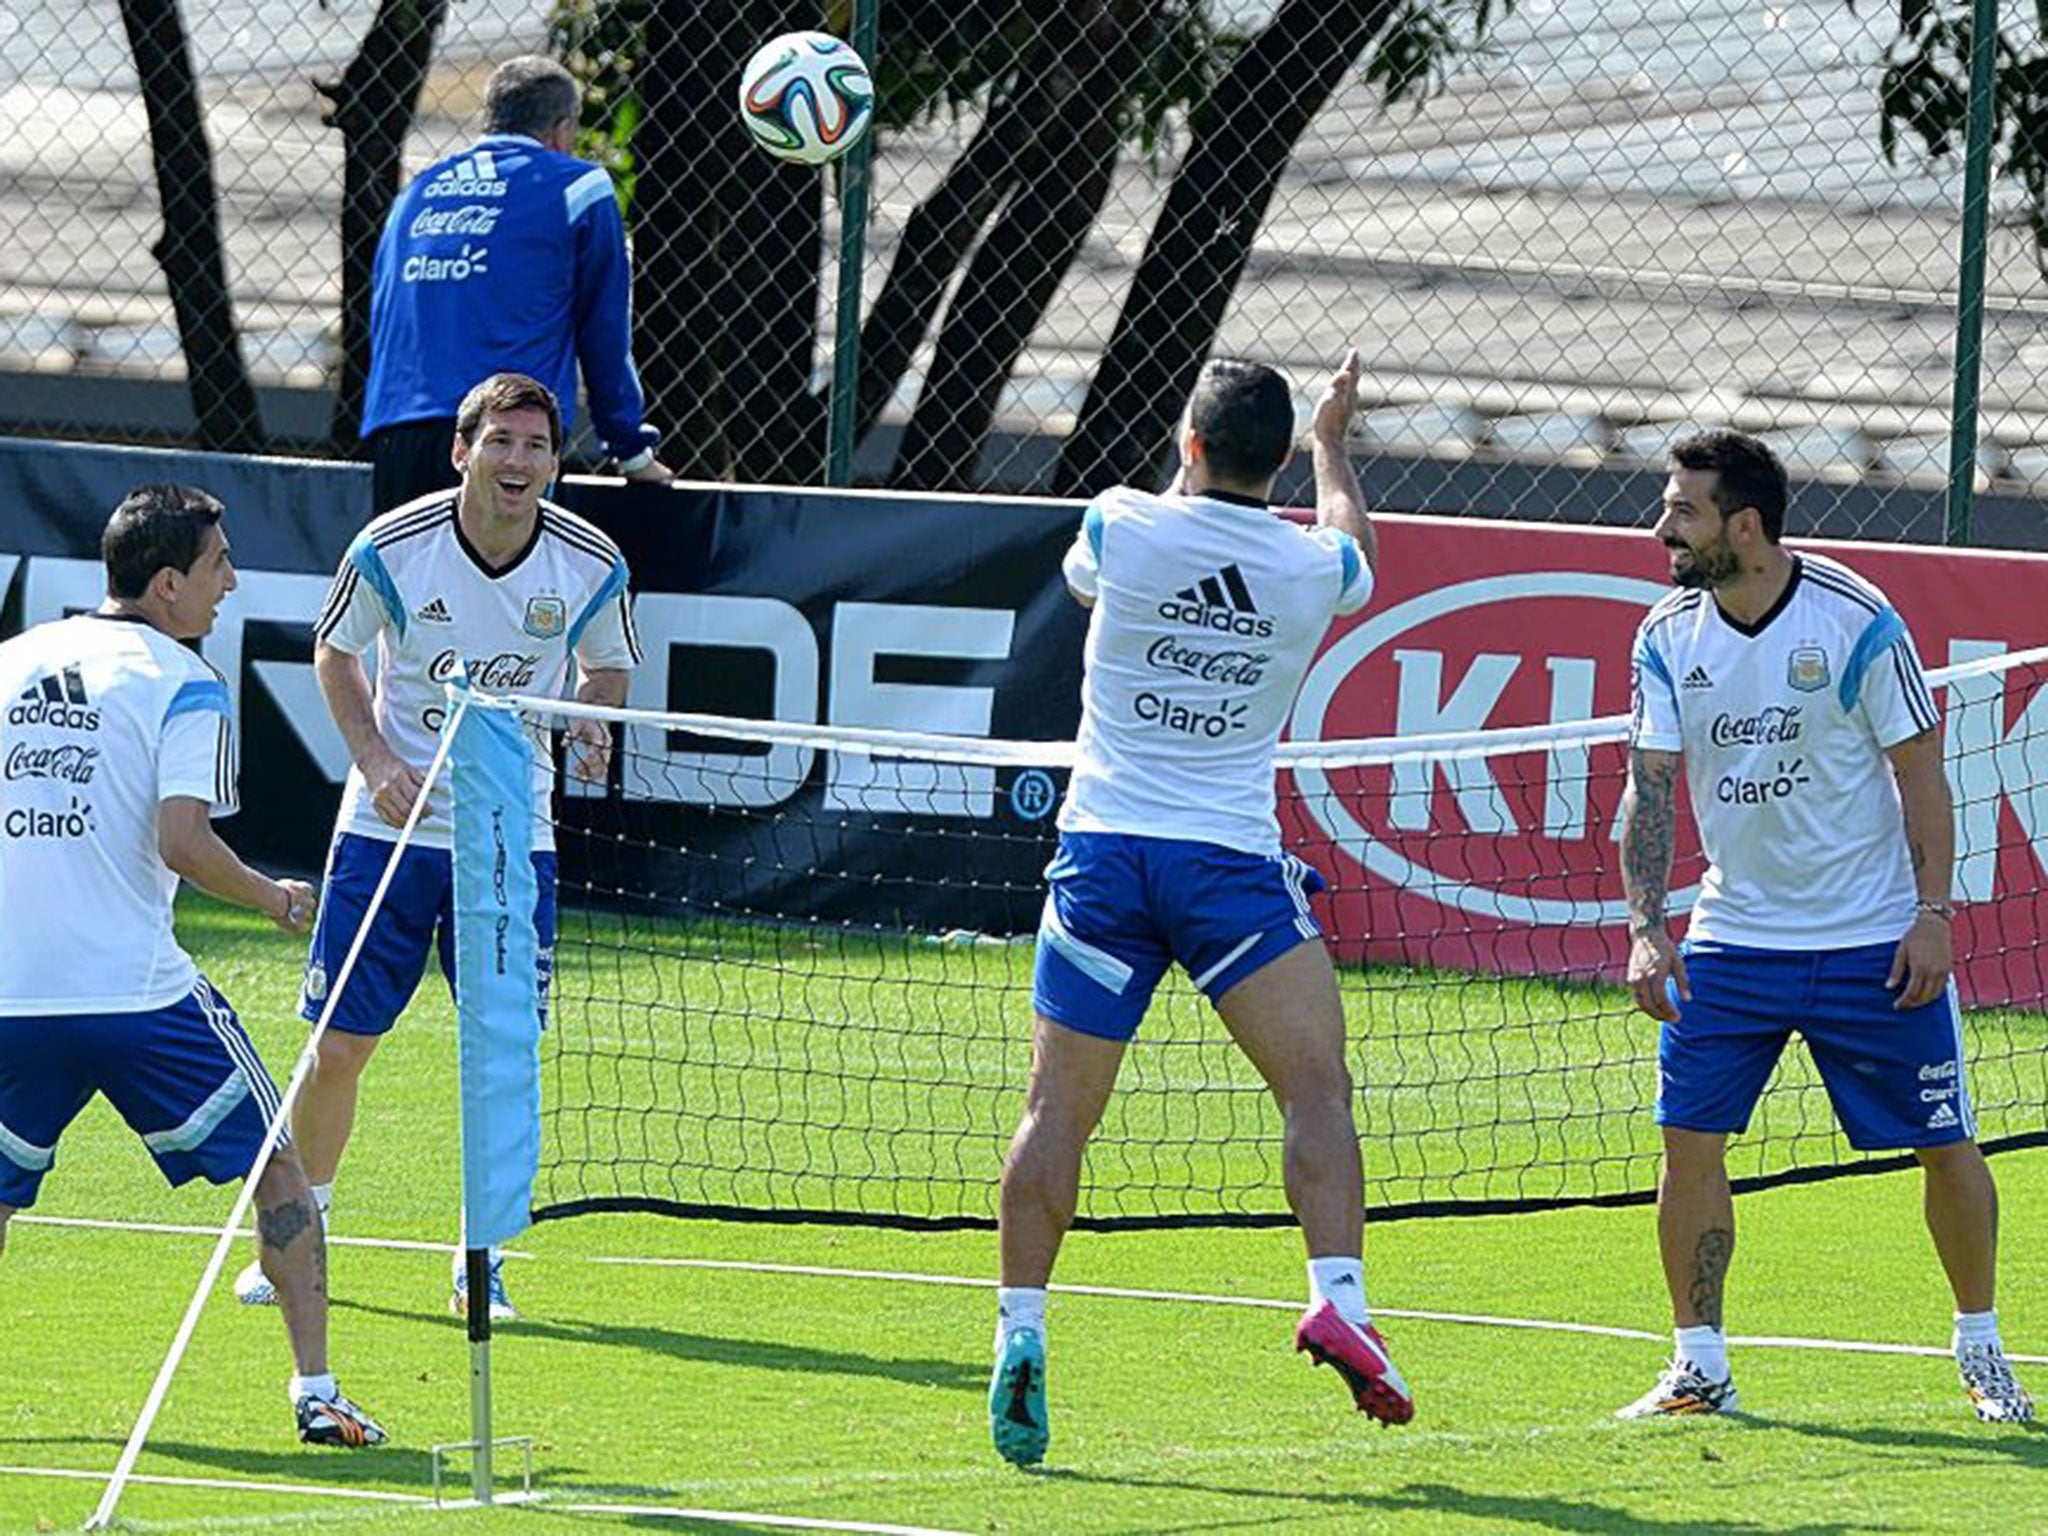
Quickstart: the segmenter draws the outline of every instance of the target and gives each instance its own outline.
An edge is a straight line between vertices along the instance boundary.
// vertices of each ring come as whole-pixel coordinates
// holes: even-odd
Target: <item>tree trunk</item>
[[[141,85],[164,229],[151,251],[165,277],[181,340],[200,448],[247,453],[259,449],[265,441],[256,396],[242,357],[227,281],[215,185],[197,81],[176,0],[122,0],[120,10]]]
[[[974,258],[940,335],[932,369],[920,391],[892,483],[905,489],[970,489],[1002,388],[1099,215],[1112,183],[1119,150],[1114,90],[1097,88],[1069,94],[1054,117],[1037,119],[1053,129],[1037,137],[1021,170],[1021,184]]]
[[[449,0],[382,0],[359,50],[339,80],[315,81],[315,89],[328,103],[321,120],[342,132],[344,157],[343,201],[340,221],[342,367],[331,428],[334,446],[344,452],[355,444],[359,431],[370,356],[370,299],[374,257],[386,217],[397,196],[405,141],[416,115],[436,36],[444,19]]]
[[[1085,87],[1100,93],[1099,112],[1083,112],[1086,121],[1119,107],[1134,56],[1153,41],[1159,0],[1066,0],[1041,29],[1033,55],[1020,72],[1020,88],[994,103],[964,152],[909,218],[885,284],[862,328],[854,435],[857,442],[875,426],[931,327],[949,283],[992,214],[1015,192],[1029,160],[1041,170],[1049,153],[1061,147],[1061,135],[1074,131],[1074,95]]]
[[[638,81],[644,113],[634,139],[639,157],[634,214],[642,368],[655,418],[667,425],[663,459],[686,477],[810,481],[822,467],[824,404],[811,392],[822,232],[822,178],[816,170],[778,164],[753,144],[734,108],[735,83],[744,60],[761,41],[782,31],[821,25],[819,7],[800,0],[655,0],[648,14],[645,61]]]
[[[1148,483],[1158,471],[1170,443],[1172,428],[1214,340],[1292,147],[1392,12],[1392,0],[1285,0],[1277,15],[1234,63],[1196,119],[1187,158],[1175,178],[1073,432],[1061,453],[1055,493],[1084,497],[1116,483]],[[1349,338],[1331,337],[1333,351]]]

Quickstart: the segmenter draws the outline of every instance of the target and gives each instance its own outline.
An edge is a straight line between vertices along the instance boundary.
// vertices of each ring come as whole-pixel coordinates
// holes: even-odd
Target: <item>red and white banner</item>
[[[1344,957],[1553,975],[1619,972],[1624,918],[1615,840],[1626,748],[1609,743],[1491,757],[1439,758],[1363,768],[1296,770],[1281,797],[1290,843],[1333,878],[1328,920]],[[1416,736],[1572,721],[1627,712],[1631,638],[1646,608],[1669,590],[1665,552],[1650,533],[1437,518],[1381,517],[1379,590],[1365,612],[1336,626],[1306,678],[1288,736],[1294,741]],[[2048,704],[2038,666],[1963,681],[1937,694],[1958,810],[1956,899],[1965,909],[1957,935],[1963,986],[1973,1001],[2039,1000],[2042,982],[2033,953],[2048,904]],[[1820,548],[1881,586],[1907,621],[1928,670],[2048,643],[2048,557],[1791,540],[1791,546]],[[1673,904],[1688,902],[1700,863],[1688,816],[1682,822]]]

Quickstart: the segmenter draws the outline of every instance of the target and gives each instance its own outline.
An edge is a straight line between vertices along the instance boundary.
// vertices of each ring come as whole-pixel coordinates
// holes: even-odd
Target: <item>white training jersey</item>
[[[227,684],[201,657],[140,619],[95,613],[42,624],[0,645],[0,955],[0,1016],[143,1012],[168,1006],[192,990],[199,973],[174,936],[172,908],[178,881],[159,853],[158,802],[184,796],[207,802],[215,816],[235,809],[234,748]]]
[[[1679,590],[1653,606],[1639,629],[1633,654],[1633,747],[1683,754],[1691,802],[1709,867],[1692,914],[1689,939],[1784,950],[1832,949],[1897,940],[1913,922],[1917,897],[1898,792],[1885,750],[1937,725],[1938,715],[1904,622],[1879,589],[1832,559],[1802,553],[1783,598],[1752,627],[1736,623],[1705,590]]]
[[[1061,829],[1207,841],[1260,856],[1278,854],[1273,753],[1306,671],[1334,616],[1357,611],[1372,595],[1373,575],[1353,538],[1329,528],[1306,528],[1277,516],[1263,505],[1212,496],[1158,495],[1117,487],[1091,502],[1063,567],[1069,587],[1094,604],[1086,641],[1082,715],[1076,763],[1058,822]]]
[[[533,538],[503,569],[489,570],[461,530],[456,511],[459,492],[451,490],[418,499],[370,521],[345,555],[315,626],[315,640],[356,655],[376,645],[375,722],[386,743],[405,762],[424,771],[433,758],[448,702],[444,685],[464,662],[471,685],[490,692],[561,698],[570,690],[572,657],[586,670],[631,668],[641,656],[631,618],[627,565],[615,544],[588,521],[542,500]],[[376,814],[362,773],[351,766],[335,830],[392,841],[399,834]],[[451,796],[445,781],[434,786],[414,838],[421,847],[448,848],[452,842]],[[552,760],[537,752],[535,848],[552,848]]]

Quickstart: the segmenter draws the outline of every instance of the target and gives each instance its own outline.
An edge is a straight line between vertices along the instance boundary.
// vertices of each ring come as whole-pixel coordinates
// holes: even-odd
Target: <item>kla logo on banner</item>
[[[1579,927],[1625,920],[1611,837],[1623,784],[1619,748],[1576,741],[1504,756],[1419,756],[1361,770],[1302,764],[1292,771],[1312,827],[1381,883],[1446,906],[1506,923]],[[1662,583],[1611,573],[1553,569],[1483,577],[1432,590],[1369,617],[1333,642],[1311,667],[1296,705],[1290,735],[1296,743],[1369,735],[1421,736],[1486,728],[1518,675],[1523,695],[1547,682],[1547,715],[1554,724],[1593,718],[1597,686],[1605,671],[1611,697],[1626,679],[1630,638],[1645,609],[1671,590]],[[1443,697],[1446,653],[1475,648],[1479,651]],[[1688,888],[1670,896],[1673,909],[1689,907],[1696,890]],[[1530,651],[1505,651],[1502,641],[1526,637]],[[1396,674],[1390,691],[1381,657],[1390,653]],[[1394,718],[1384,718],[1387,697],[1394,699]]]

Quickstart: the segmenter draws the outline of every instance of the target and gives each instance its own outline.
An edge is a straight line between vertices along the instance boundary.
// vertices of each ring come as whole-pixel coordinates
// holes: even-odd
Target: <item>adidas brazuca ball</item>
[[[800,31],[781,35],[761,47],[746,64],[740,80],[739,101],[742,118],[756,142],[776,157],[805,164],[824,164],[848,150],[868,128],[873,112],[873,85],[867,65],[848,43],[821,32]]]

